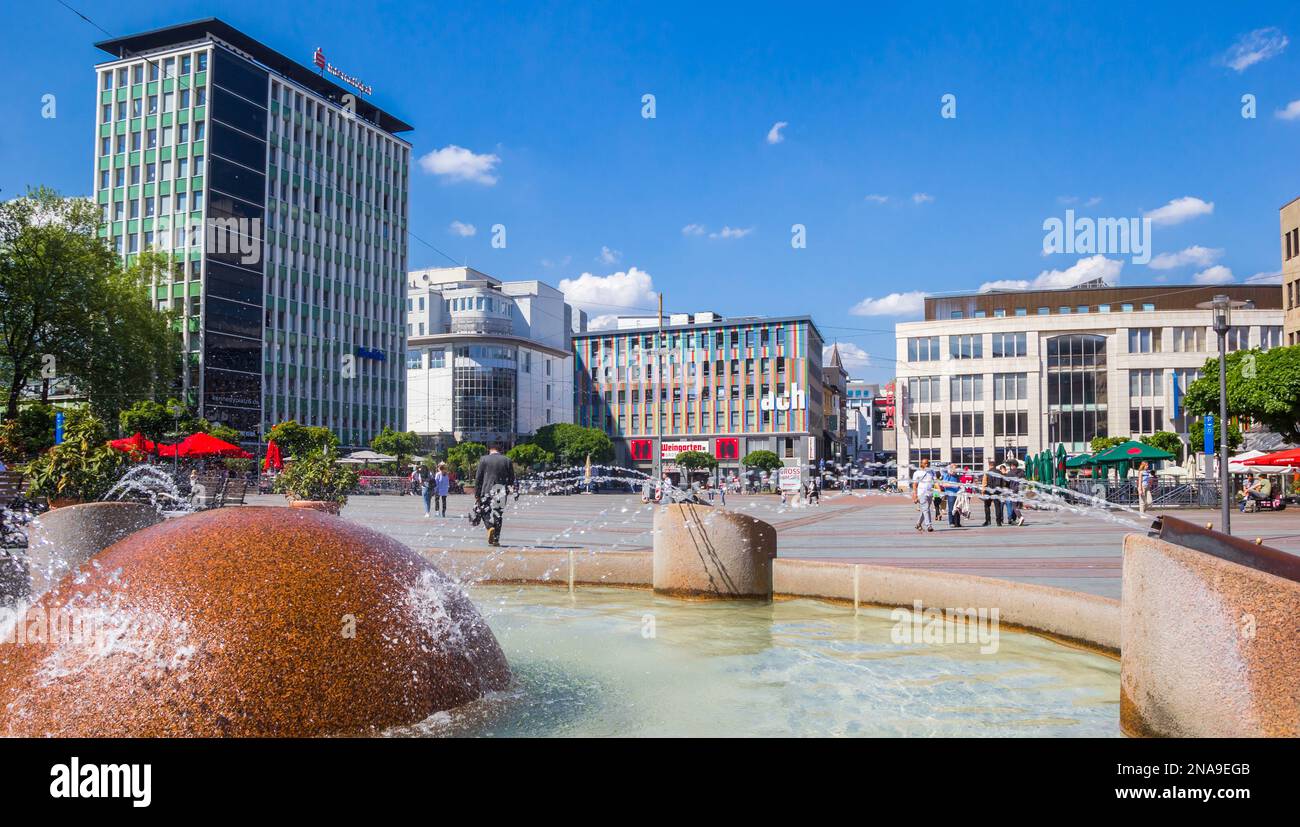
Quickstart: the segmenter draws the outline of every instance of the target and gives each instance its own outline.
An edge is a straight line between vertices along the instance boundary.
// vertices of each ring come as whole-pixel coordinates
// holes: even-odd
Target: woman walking
[[[413,474],[423,501],[426,519],[430,516],[430,507],[433,490],[432,483],[432,477],[427,467],[420,465]]]
[[[436,498],[435,507],[440,517],[446,518],[447,502],[451,480],[446,463],[441,461],[437,467],[437,472],[433,478],[434,495]],[[426,513],[428,508],[426,499]]]

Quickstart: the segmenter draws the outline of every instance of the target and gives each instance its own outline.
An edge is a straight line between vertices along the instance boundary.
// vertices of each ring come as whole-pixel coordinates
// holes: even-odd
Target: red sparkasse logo
[[[325,58],[322,48],[317,47],[313,55],[313,61],[314,65],[343,82],[356,88],[364,94],[369,95],[373,94],[373,88],[356,77],[346,73],[329,63]]]

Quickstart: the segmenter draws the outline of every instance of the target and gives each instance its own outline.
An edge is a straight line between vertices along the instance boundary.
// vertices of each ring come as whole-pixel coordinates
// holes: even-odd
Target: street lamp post
[[[1219,457],[1221,492],[1221,531],[1226,534],[1231,534],[1230,523],[1228,437],[1226,366],[1226,336],[1230,328],[1230,316],[1232,303],[1226,295],[1215,295],[1212,301],[1212,325],[1219,338],[1219,414],[1220,418]]]

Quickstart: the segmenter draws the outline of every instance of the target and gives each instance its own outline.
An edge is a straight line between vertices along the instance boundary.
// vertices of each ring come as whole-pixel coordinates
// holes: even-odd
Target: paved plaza
[[[826,495],[821,506],[784,508],[773,495],[728,497],[728,506],[771,523],[777,528],[779,557],[828,559],[959,572],[1062,587],[1115,598],[1119,598],[1122,536],[1140,527],[1138,515],[1122,515],[1122,524],[1097,515],[1030,510],[1022,527],[981,527],[982,509],[967,526],[957,530],[938,520],[933,534],[915,532],[916,510],[902,495]],[[520,548],[646,550],[652,546],[653,507],[642,504],[638,495],[600,494],[563,496],[526,495],[508,505],[502,544]],[[343,511],[344,517],[390,535],[417,549],[486,548],[484,531],[470,527],[465,517],[471,500],[466,496],[449,497],[448,519],[424,518],[421,500],[410,496],[353,496]],[[1279,513],[1233,514],[1233,532],[1300,555],[1300,507]],[[1199,523],[1218,522],[1218,513],[1206,510],[1173,510],[1169,514]],[[250,496],[250,504],[284,504],[281,496]]]

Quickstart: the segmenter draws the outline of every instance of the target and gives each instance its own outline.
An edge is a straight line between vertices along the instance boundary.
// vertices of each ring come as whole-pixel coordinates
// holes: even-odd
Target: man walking
[[[989,459],[981,479],[980,490],[983,499],[984,511],[984,519],[983,526],[988,527],[991,521],[991,515],[995,515],[997,526],[1002,527],[1004,520],[1001,500],[996,491],[1003,487],[1003,480],[996,467],[995,459]]]
[[[934,473],[929,467],[929,458],[921,458],[918,469],[912,474],[912,501],[917,504],[920,512],[916,526],[916,530],[933,532],[931,509],[931,502],[935,479]]]
[[[1007,463],[1008,469],[1006,473],[1007,481],[1006,511],[1008,524],[1022,526],[1024,522],[1019,501],[1019,497],[1021,489],[1021,481],[1024,477],[1024,473],[1016,459],[1008,458]]]
[[[501,446],[495,443],[490,446],[489,453],[481,458],[477,466],[475,480],[476,511],[481,515],[487,530],[488,543],[492,546],[499,546],[503,519],[503,513],[509,490],[515,483],[513,464],[501,451]]]

